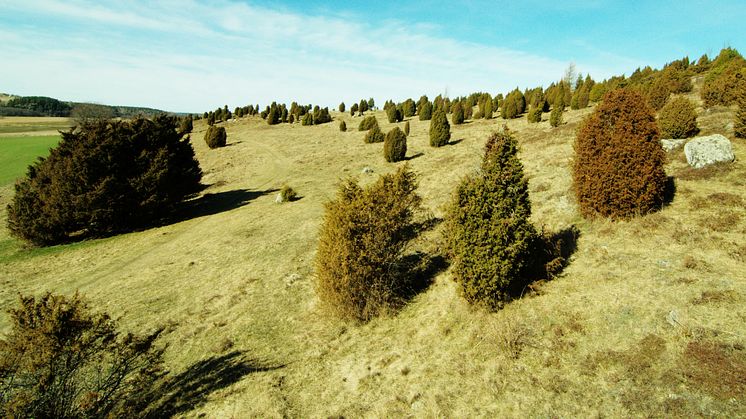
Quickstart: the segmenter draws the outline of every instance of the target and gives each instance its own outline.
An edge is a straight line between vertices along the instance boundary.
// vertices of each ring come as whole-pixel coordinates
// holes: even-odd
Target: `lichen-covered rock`
[[[690,141],[686,144],[684,149],[688,164],[695,168],[701,168],[715,163],[724,162],[732,162],[735,158],[732,148],[731,142],[725,137],[719,134],[714,135],[698,137]]]
[[[660,141],[663,149],[667,152],[670,152],[677,149],[682,146],[687,142],[687,139],[661,139]]]

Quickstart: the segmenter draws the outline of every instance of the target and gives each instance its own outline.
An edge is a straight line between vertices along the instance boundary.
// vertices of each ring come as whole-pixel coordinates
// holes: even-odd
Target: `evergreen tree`
[[[339,105],[338,109],[340,113],[344,113],[346,108],[344,102],[341,102]]]
[[[387,133],[384,142],[384,156],[387,162],[397,162],[405,159],[407,148],[407,135],[397,127],[395,127]]]
[[[356,103],[354,103],[351,107],[350,112],[352,117],[353,116],[354,116],[357,111],[358,113],[359,107],[360,106]]]
[[[418,106],[419,112],[419,120],[423,121],[426,120],[430,120],[432,117],[432,105],[429,101],[425,101],[422,105]]]
[[[405,135],[409,136],[410,130],[410,125],[409,121],[406,121],[404,127],[404,131]]]
[[[367,109],[373,110],[375,106],[375,102],[373,98],[372,97],[368,99],[367,104]]]
[[[429,131],[430,145],[434,147],[440,147],[448,144],[451,135],[450,132],[450,126],[447,119],[446,114],[442,109],[434,113],[431,122]]]
[[[563,108],[560,106],[555,106],[552,110],[550,114],[550,125],[553,127],[558,127],[562,122]]]
[[[736,102],[738,107],[735,114],[734,129],[734,133],[736,137],[742,138],[746,138],[746,85],[742,84],[739,90],[736,94]]]
[[[455,102],[452,108],[452,121],[454,125],[459,125],[463,123],[464,121],[464,114],[461,101],[456,101],[458,102]]]
[[[487,100],[486,99],[483,114],[483,118],[486,119],[492,119],[493,115],[492,100],[491,98]]]
[[[459,285],[460,292],[468,302],[492,309],[499,308],[515,292],[520,290],[528,269],[532,267],[538,240],[538,233],[530,222],[531,208],[528,189],[528,182],[519,159],[517,142],[508,132],[492,133],[487,143],[479,175],[467,177],[459,186],[446,216],[447,246],[452,262],[454,278]]]

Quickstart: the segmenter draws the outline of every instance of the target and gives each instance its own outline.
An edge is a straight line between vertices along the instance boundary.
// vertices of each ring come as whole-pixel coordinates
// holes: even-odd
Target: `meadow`
[[[365,144],[356,128],[361,118],[333,112],[334,122],[316,126],[270,125],[256,116],[220,123],[228,132],[228,146],[210,151],[203,140],[206,124],[198,120],[191,138],[208,188],[190,204],[180,222],[110,238],[31,250],[0,228],[0,309],[13,306],[19,294],[83,292],[98,309],[108,311],[127,330],[143,332],[165,325],[166,365],[179,378],[168,398],[173,413],[193,417],[349,417],[680,416],[746,416],[746,279],[742,271],[746,255],[746,165],[739,157],[746,153],[744,141],[732,137],[733,108],[719,107],[704,111],[696,88],[688,97],[697,104],[701,134],[721,133],[732,139],[737,159],[732,165],[697,171],[688,168],[681,149],[669,154],[665,172],[674,179],[675,196],[660,212],[626,221],[588,220],[579,216],[571,188],[570,167],[576,128],[592,108],[566,112],[564,125],[551,129],[545,113],[543,122],[529,125],[525,118],[477,120],[451,127],[452,144],[436,149],[428,145],[429,122],[412,118],[406,162],[385,163],[381,144]],[[572,259],[561,275],[530,290],[494,314],[469,306],[460,296],[447,268],[435,275],[428,287],[397,313],[361,325],[338,321],[320,309],[314,292],[314,256],[325,202],[334,197],[338,183],[351,175],[366,184],[406,163],[417,173],[424,207],[436,218],[441,218],[461,177],[478,169],[486,137],[504,124],[516,135],[529,183],[534,223],[550,232],[580,231],[569,244]],[[442,229],[438,226],[417,238],[412,249],[435,255],[442,251]],[[5,225],[13,185],[0,180],[0,223]],[[283,183],[292,186],[301,196],[297,201],[277,205],[274,198]],[[375,113],[384,132],[394,127],[381,110]],[[0,333],[8,330],[8,316],[0,314]],[[339,119],[346,121],[349,132],[339,132]]]

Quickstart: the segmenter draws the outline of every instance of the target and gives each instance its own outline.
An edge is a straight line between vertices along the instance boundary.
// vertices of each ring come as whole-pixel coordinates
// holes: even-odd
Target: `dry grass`
[[[200,397],[179,413],[212,417],[343,417],[600,416],[746,416],[743,379],[746,312],[740,296],[746,295],[743,207],[746,191],[739,184],[746,170],[738,158],[729,170],[703,179],[675,179],[677,191],[672,202],[658,214],[616,223],[579,218],[572,195],[569,166],[575,129],[588,110],[566,112],[564,125],[553,130],[546,121],[529,125],[524,118],[507,122],[518,138],[531,192],[534,223],[556,232],[574,225],[581,231],[577,249],[562,274],[541,286],[541,293],[519,299],[494,314],[475,310],[462,301],[447,269],[397,314],[354,327],[323,315],[316,304],[312,265],[324,202],[332,198],[340,179],[355,175],[367,184],[400,165],[384,162],[380,144],[363,144],[364,131],[339,132],[338,121],[320,126],[271,126],[253,117],[225,124],[229,146],[209,151],[202,140],[205,126],[198,122],[192,135],[214,208],[183,222],[103,240],[40,250],[26,250],[0,230],[0,307],[10,307],[18,293],[83,292],[99,307],[112,313],[124,327],[142,331],[167,322],[168,364],[173,373],[203,371],[206,364],[228,373],[229,381],[208,373],[200,382]],[[505,121],[482,120],[452,127],[453,145],[435,149],[428,146],[428,123],[412,118],[408,147],[409,165],[419,176],[423,205],[438,218],[460,178],[478,167],[486,137]],[[723,213],[741,217],[734,228],[711,229],[696,222]],[[301,191],[304,197],[290,205],[275,205],[275,192],[286,182]],[[227,355],[240,352],[268,368],[235,368]],[[0,188],[0,220],[4,225],[11,187]],[[440,231],[438,226],[421,239],[420,247],[437,247]],[[675,176],[684,166],[675,158],[666,167]],[[735,141],[735,156],[746,156],[746,143]],[[352,128],[361,119],[334,113]],[[383,132],[392,128],[381,111],[377,114]],[[7,329],[7,316],[0,316],[0,332]],[[719,290],[733,291],[731,302]]]

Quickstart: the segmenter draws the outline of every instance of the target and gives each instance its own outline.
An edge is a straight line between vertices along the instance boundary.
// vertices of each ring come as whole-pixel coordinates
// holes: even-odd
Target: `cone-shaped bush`
[[[483,118],[486,119],[492,119],[493,115],[492,101],[493,100],[489,99],[485,101],[485,102],[483,114]]]
[[[397,162],[405,159],[407,147],[407,137],[405,133],[401,131],[398,127],[395,127],[386,134],[384,142],[384,156],[387,162]]]
[[[393,123],[398,122],[402,120],[400,110],[393,104],[386,109],[387,118],[389,123]]]
[[[302,117],[301,124],[304,126],[309,126],[314,125],[314,121],[313,116],[311,113],[307,113]]]
[[[366,131],[378,126],[377,118],[373,115],[371,115],[366,117],[360,122],[358,127],[358,131]]]
[[[553,127],[557,127],[562,124],[563,107],[559,106],[555,106],[552,110],[550,114],[550,125]]]
[[[226,131],[224,127],[209,126],[205,134],[204,138],[209,148],[213,149],[215,148],[224,147],[226,144],[227,136]]]
[[[344,113],[346,109],[345,103],[343,102],[342,101],[339,105],[338,109],[340,113]]]
[[[659,133],[653,110],[646,104],[644,98],[637,92],[621,89],[607,93],[602,102],[580,127],[575,142],[575,157],[573,167],[573,177],[575,196],[581,212],[585,217],[600,216],[618,219],[649,213],[661,207],[664,197],[666,177],[664,169],[665,154],[659,143]]]
[[[177,132],[176,118],[159,115],[152,120],[137,118],[130,121],[95,121],[86,123],[62,134],[62,139],[46,159],[41,159],[29,167],[27,176],[16,184],[14,197],[8,208],[8,228],[13,235],[36,245],[53,245],[75,238],[108,236],[146,226],[166,216],[181,201],[199,190],[202,173],[189,140]]]
[[[464,114],[462,105],[460,101],[458,101],[453,105],[452,110],[452,121],[454,125],[458,125],[463,124],[464,120]]]
[[[430,145],[434,147],[440,147],[446,145],[450,139],[450,126],[444,111],[436,111],[432,118],[429,131]]]
[[[428,101],[424,101],[422,105],[418,107],[419,115],[419,120],[423,121],[424,120],[430,120],[432,117],[432,103]]]
[[[663,138],[688,138],[695,135],[698,131],[695,108],[691,101],[683,97],[678,97],[671,100],[661,109],[658,120],[660,132]]]
[[[410,125],[409,121],[406,121],[404,127],[404,131],[405,135],[409,136],[410,130]]]
[[[345,121],[340,121],[339,128],[341,132],[345,132],[347,131],[347,127]]]
[[[492,309],[497,308],[508,299],[516,284],[521,283],[526,269],[530,266],[538,235],[529,220],[531,212],[527,180],[523,172],[523,167],[517,156],[517,142],[508,132],[492,133],[487,142],[480,174],[465,178],[458,187],[447,214],[446,228],[447,246],[452,262],[454,278],[460,287],[461,294],[471,303],[482,305]]]
[[[318,249],[315,261],[317,283],[316,288],[319,299],[324,307],[341,318],[362,321],[366,321],[399,305],[410,290],[405,275],[401,272],[402,258],[408,243],[416,234],[414,219],[420,208],[420,199],[416,192],[416,176],[404,165],[396,173],[381,176],[377,182],[364,189],[352,180],[342,184],[335,200],[327,203],[319,235]]]
[[[379,126],[375,125],[367,132],[364,138],[364,143],[376,143],[384,141],[384,135]]]
[[[538,106],[529,109],[529,111],[527,114],[527,119],[529,123],[537,123],[541,122],[542,110],[542,108]]]

